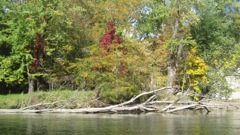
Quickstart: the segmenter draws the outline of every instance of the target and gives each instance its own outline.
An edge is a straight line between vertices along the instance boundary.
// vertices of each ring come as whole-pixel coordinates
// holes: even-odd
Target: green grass
[[[79,91],[61,90],[54,90],[50,91],[41,91],[35,92],[31,94],[14,94],[4,95],[0,95],[0,109],[12,109],[21,108],[33,105],[40,104],[54,103],[56,104],[48,105],[42,105],[37,107],[39,108],[35,108],[33,109],[50,108],[79,108],[84,107],[91,106],[91,101],[95,99],[96,93],[93,91]]]
[[[22,102],[25,102],[27,99],[28,98],[27,95],[23,94],[12,94],[10,95],[0,95],[0,109],[8,109],[19,108]]]

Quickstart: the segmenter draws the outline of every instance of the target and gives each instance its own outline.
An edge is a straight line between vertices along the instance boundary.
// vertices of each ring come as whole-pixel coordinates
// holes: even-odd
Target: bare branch
[[[187,95],[188,95],[189,91],[190,93],[190,88],[187,89],[187,90],[181,97],[174,101],[174,102],[163,109],[162,110],[162,111],[166,111],[168,109],[176,103],[182,99]]]

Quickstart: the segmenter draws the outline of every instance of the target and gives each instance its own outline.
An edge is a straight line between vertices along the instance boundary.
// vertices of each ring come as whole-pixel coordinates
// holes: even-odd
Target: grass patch
[[[95,99],[96,93],[95,91],[81,91],[61,90],[54,90],[50,91],[41,91],[35,92],[31,94],[18,94],[0,95],[0,109],[14,109],[21,108],[38,104],[43,104],[38,106],[38,108],[34,108],[34,109],[53,108],[78,108],[90,106],[90,102]],[[55,103],[53,104],[47,104],[49,103]]]
[[[21,104],[21,103],[26,101],[28,97],[26,94],[11,94],[7,95],[0,95],[0,109],[10,109],[19,108]]]

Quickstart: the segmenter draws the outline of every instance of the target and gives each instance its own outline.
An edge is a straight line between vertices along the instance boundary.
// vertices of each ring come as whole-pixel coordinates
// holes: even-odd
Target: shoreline
[[[105,113],[114,114],[112,113],[119,114],[142,114],[150,112],[157,113],[172,113],[186,111],[204,111],[207,113],[209,113],[220,110],[227,110],[225,111],[234,110],[239,110],[240,108],[240,102],[238,101],[219,101],[199,102],[180,102],[176,104],[170,108],[168,108],[172,110],[168,111],[160,111],[167,107],[165,106],[168,105],[172,105],[169,103],[173,103],[170,101],[156,101],[155,103],[151,102],[147,105],[148,109],[144,110],[143,106],[139,105],[140,104],[130,106],[126,106],[112,105],[105,107],[88,108],[68,109],[63,109],[53,108],[47,109],[49,108],[43,109],[21,109],[23,108],[15,109],[0,109],[0,114],[9,113],[77,113],[86,114],[90,113],[94,114],[101,113]],[[153,107],[156,108],[151,110],[148,108],[153,108]],[[170,111],[173,110],[175,111]]]

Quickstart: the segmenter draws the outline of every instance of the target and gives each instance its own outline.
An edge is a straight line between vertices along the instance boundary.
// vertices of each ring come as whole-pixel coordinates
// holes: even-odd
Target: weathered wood
[[[180,97],[171,104],[166,107],[163,109],[161,110],[164,111],[165,111],[175,104],[182,99],[187,95],[188,95],[189,91],[190,93],[190,88],[188,88],[188,90]]]
[[[149,103],[145,104],[144,103],[140,104],[131,106],[123,106],[112,108],[106,108],[108,107],[100,108],[91,108],[71,109],[45,109],[35,110],[31,110],[25,109],[27,110],[19,109],[0,109],[0,113],[123,113],[121,112],[125,113],[144,112],[153,112],[157,111],[157,108],[152,107]],[[230,107],[228,106],[238,109],[240,105],[240,103],[215,103],[217,104],[211,103],[206,103],[194,102],[196,103],[191,102],[193,104],[187,105],[185,105],[181,107],[179,107],[166,111],[167,113],[171,113],[179,111],[184,110],[195,107],[205,108],[207,112],[211,111],[207,108],[212,108],[221,109],[225,108],[227,109]],[[166,102],[169,103],[169,101],[162,101],[164,102],[159,101],[157,102],[156,100],[156,103],[161,103],[165,104]],[[182,104],[191,103],[189,102],[180,102],[178,103],[175,104],[177,105],[184,103]]]
[[[174,109],[166,111],[166,112],[170,113],[174,112],[179,111],[190,108],[201,105],[199,104],[193,104],[185,106],[184,106]]]
[[[109,107],[97,108],[92,108],[94,109],[90,111],[90,112],[92,111],[93,113],[100,112],[107,110],[107,111],[111,111],[111,109],[119,107],[124,107],[122,106],[128,105],[132,103],[139,98],[145,95],[153,94],[154,93],[165,90],[170,89],[172,89],[172,87],[162,87],[164,88],[157,89],[152,91],[144,92],[136,96],[128,101],[124,102],[120,104],[108,106]]]
[[[50,103],[40,103],[33,105],[21,108],[23,110],[24,110],[37,107],[41,106],[45,106],[52,105],[56,104],[60,102],[65,102],[68,100],[60,100]]]
[[[109,113],[128,112],[128,113],[131,112],[135,111],[142,112],[146,112],[144,111],[151,112],[155,111],[157,110],[153,108],[149,108],[141,105],[134,105],[136,106],[126,107],[118,107],[110,109],[102,108],[90,108],[72,109],[47,109],[35,110],[31,110],[13,109],[0,109],[0,113]]]
[[[153,104],[157,104],[155,105],[159,104],[163,104],[161,105],[167,104],[171,104],[175,101],[162,101],[156,100],[158,101],[152,101],[146,104],[152,105]],[[177,104],[188,105],[193,103],[193,101],[180,101],[176,103],[174,104]]]

